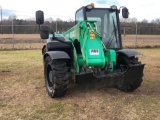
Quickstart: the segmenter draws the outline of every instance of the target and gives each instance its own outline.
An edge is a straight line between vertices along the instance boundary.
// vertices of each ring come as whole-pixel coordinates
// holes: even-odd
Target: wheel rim
[[[47,88],[50,92],[54,91],[53,86],[54,85],[53,82],[52,77],[53,79],[52,74],[52,70],[50,65],[48,65],[47,68],[47,79],[46,80],[47,84]]]
[[[49,74],[49,82],[52,82],[52,71],[50,69]]]

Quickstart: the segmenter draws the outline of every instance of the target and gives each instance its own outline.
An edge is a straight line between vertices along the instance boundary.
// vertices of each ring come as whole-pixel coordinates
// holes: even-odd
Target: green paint
[[[95,29],[95,24],[97,24],[97,21],[89,20],[91,21],[80,21],[73,27],[66,32],[61,35],[63,35],[69,39],[73,43],[76,39],[79,43],[80,41],[80,46],[81,54],[77,54],[76,48],[75,48],[74,44],[73,44],[74,50],[74,66],[77,74],[78,73],[80,72],[80,67],[86,64],[87,67],[99,67],[103,68],[105,67],[107,62],[110,64],[111,68],[111,73],[114,69],[115,64],[116,66],[116,54],[115,50],[109,50],[105,53],[103,49],[102,41],[100,36],[97,32],[96,27]]]

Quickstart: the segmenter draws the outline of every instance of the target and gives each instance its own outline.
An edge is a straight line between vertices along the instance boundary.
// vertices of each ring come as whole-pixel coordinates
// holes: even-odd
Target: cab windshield
[[[97,29],[100,34],[102,38],[102,40],[104,44],[106,47],[107,48],[120,48],[120,37],[118,32],[117,21],[116,11],[115,10],[107,9],[92,9],[88,11],[86,11],[87,20],[96,20],[97,22]]]

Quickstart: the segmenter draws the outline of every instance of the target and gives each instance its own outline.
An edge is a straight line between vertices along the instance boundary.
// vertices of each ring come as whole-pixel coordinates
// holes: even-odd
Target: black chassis
[[[70,41],[66,38],[62,36],[60,37],[55,37],[58,39],[62,41],[63,41],[65,42],[60,42],[56,40],[53,39],[55,38],[49,37],[46,41],[46,45],[44,45],[42,49],[43,61],[44,61],[47,56],[51,56],[50,57],[52,60],[57,59],[66,59],[67,61],[67,66],[70,67],[73,65],[70,63],[74,63],[72,62],[73,60],[73,49],[71,41]]]

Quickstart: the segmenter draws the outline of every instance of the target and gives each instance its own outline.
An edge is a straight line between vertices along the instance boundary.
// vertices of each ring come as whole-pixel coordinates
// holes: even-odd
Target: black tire
[[[60,97],[61,97],[65,95],[67,91],[69,83],[69,76],[68,67],[66,65],[66,61],[64,59],[60,59],[54,60],[52,61],[50,57],[48,55],[45,59],[44,64],[44,73],[46,89],[48,93],[48,94],[51,98]]]
[[[132,73],[134,74],[126,75],[125,75],[122,81],[116,85],[116,88],[124,92],[132,92],[138,88],[139,87],[140,87],[143,80],[143,78],[142,80],[143,74],[140,74],[140,77],[139,75],[138,79],[127,79],[130,78],[134,78],[134,75],[137,73]],[[133,58],[129,58],[125,56],[123,56],[121,60],[120,62],[119,60],[119,64],[123,66],[125,66],[123,70],[123,72],[126,71],[128,71],[130,65],[131,66],[137,65],[141,66],[142,65],[141,62],[138,62],[138,58],[132,57]],[[140,71],[140,73],[142,72],[143,73],[143,69],[138,71]]]
[[[122,83],[122,84],[117,85],[116,88],[117,88],[122,91],[125,92],[132,92],[138,88],[139,87],[140,87],[143,80],[144,79],[138,80],[136,80],[128,82],[129,80],[128,79],[124,79]]]

